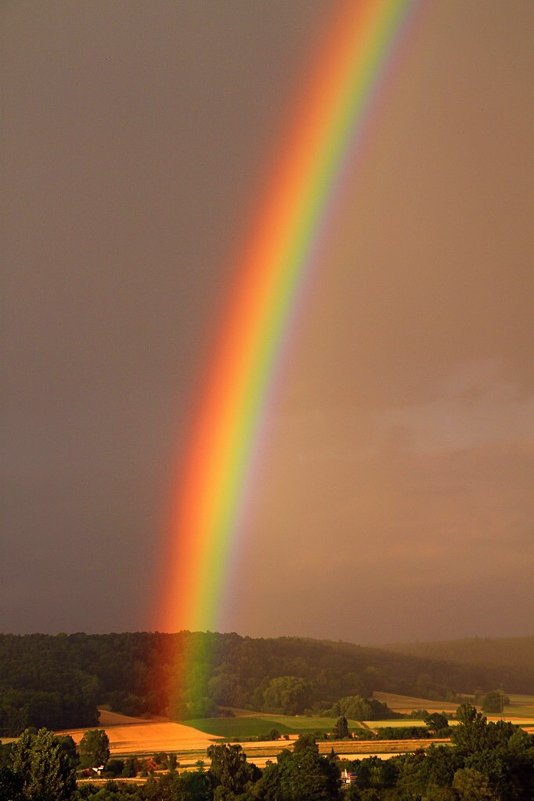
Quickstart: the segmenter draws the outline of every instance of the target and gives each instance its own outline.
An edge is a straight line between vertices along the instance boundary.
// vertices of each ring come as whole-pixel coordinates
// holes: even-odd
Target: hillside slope
[[[502,638],[469,638],[457,640],[409,643],[396,643],[385,645],[383,649],[393,653],[424,659],[436,660],[454,665],[479,668],[490,671],[494,676],[499,676],[509,689],[519,691],[519,687],[533,686],[534,680],[534,636]]]
[[[504,656],[490,660],[484,650],[433,648],[422,646],[392,646],[390,650],[358,646],[354,644],[295,638],[255,639],[234,634],[197,633],[146,633],[0,636],[0,735],[8,736],[30,725],[61,729],[96,725],[98,719],[97,704],[107,704],[113,711],[133,716],[168,715],[176,721],[219,714],[220,709],[229,707],[288,714],[302,714],[310,710],[322,714],[333,709],[339,700],[348,696],[370,697],[377,691],[410,695],[431,700],[456,701],[461,693],[486,692],[501,685],[507,693],[534,693],[534,669],[527,647],[515,661]]]

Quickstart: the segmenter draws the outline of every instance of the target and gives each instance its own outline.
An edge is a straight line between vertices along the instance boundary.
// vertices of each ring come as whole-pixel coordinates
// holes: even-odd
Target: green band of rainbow
[[[343,0],[335,6],[334,18],[300,95],[302,99],[285,133],[268,189],[245,242],[199,404],[175,500],[167,560],[167,569],[158,627],[164,631],[199,630],[214,628],[248,476],[274,375],[287,338],[292,312],[319,248],[321,235],[346,158],[358,148],[359,138],[390,63],[418,0]]]

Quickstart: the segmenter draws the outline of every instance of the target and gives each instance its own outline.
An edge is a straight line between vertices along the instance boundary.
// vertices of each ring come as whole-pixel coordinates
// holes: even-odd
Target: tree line
[[[491,801],[530,801],[534,796],[534,738],[513,724],[504,722],[491,723],[471,705],[463,704],[457,710],[458,725],[452,730],[452,746],[434,745],[425,751],[398,756],[386,761],[373,757],[356,760],[339,759],[333,751],[322,756],[312,735],[303,733],[296,742],[292,751],[284,750],[263,771],[250,762],[239,745],[212,745],[208,749],[209,768],[179,773],[175,761],[168,764],[166,772],[160,776],[153,775],[145,783],[136,785],[112,780],[101,786],[76,780],[77,761],[93,765],[109,757],[105,733],[96,730],[77,754],[68,738],[58,738],[45,729],[25,731],[16,743],[0,748],[0,801],[158,801]]]
[[[284,714],[341,714],[362,719],[387,716],[387,710],[377,710],[372,694],[377,690],[413,695],[433,700],[461,701],[461,693],[487,693],[507,680],[505,675],[477,666],[461,666],[353,645],[294,638],[255,639],[234,634],[198,633],[161,634],[156,632],[97,635],[0,635],[0,736],[16,735],[29,726],[53,728],[91,727],[98,723],[98,705],[108,704],[112,710],[129,715],[167,714],[176,719],[190,719],[220,714],[233,707]],[[185,671],[186,654],[193,647],[196,653],[195,669]],[[185,674],[188,678],[179,694],[172,691]],[[522,692],[534,691],[534,686],[520,685]],[[347,702],[358,707],[350,711]],[[508,692],[518,688],[507,686]]]

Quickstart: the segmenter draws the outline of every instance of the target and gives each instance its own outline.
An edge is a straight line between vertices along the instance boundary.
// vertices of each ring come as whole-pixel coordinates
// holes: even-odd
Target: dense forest
[[[29,725],[54,729],[95,725],[98,721],[97,705],[108,704],[113,710],[133,715],[168,714],[176,720],[219,714],[232,707],[292,714],[329,711],[345,697],[370,698],[375,690],[408,694],[433,700],[456,700],[461,693],[480,693],[502,686],[507,692],[534,692],[534,677],[528,667],[489,667],[457,664],[349,644],[293,638],[254,639],[233,634],[197,633],[184,632],[174,635],[155,633],[28,635],[0,635],[0,734],[16,735]],[[186,654],[194,648],[194,669],[186,668]],[[388,710],[380,709],[376,712],[383,717]]]
[[[6,801],[79,801],[90,798],[96,801],[531,801],[534,796],[534,737],[507,722],[490,723],[473,707],[465,703],[457,711],[458,724],[452,732],[452,746],[432,745],[428,750],[394,757],[386,761],[373,757],[349,761],[334,754],[321,755],[312,735],[302,734],[291,751],[285,750],[262,770],[250,763],[239,745],[218,744],[208,747],[209,768],[199,765],[198,770],[178,772],[175,760],[162,767],[161,760],[168,755],[155,755],[146,781],[140,784],[111,780],[103,785],[76,782],[84,766],[101,765],[106,776],[119,775],[117,769],[122,768],[122,776],[136,776],[134,760],[110,760],[105,732],[89,731],[77,750],[70,738],[58,738],[45,729],[25,731],[17,742],[0,748],[0,800]]]

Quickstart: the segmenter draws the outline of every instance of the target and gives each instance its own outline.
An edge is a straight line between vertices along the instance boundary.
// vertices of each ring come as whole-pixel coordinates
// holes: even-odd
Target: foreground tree
[[[308,735],[301,735],[296,743],[294,752],[282,751],[277,758],[277,764],[268,765],[261,780],[255,787],[255,795],[262,801],[336,801],[340,796],[340,774],[334,759],[320,756],[314,739]]]
[[[247,757],[239,745],[215,745],[209,747],[207,753],[211,760],[210,773],[215,786],[214,799],[231,799],[244,793],[260,778],[261,772],[257,767],[247,762]]]
[[[70,757],[60,740],[49,731],[41,728],[37,733],[27,729],[13,747],[11,755],[12,763],[11,770],[22,786],[22,798],[26,801],[70,801],[76,788],[75,768]]]
[[[497,798],[491,789],[487,778],[483,773],[471,768],[464,768],[456,771],[453,781],[453,788],[457,790],[461,799],[465,799],[465,801],[497,801]]]
[[[487,745],[487,719],[471,705],[467,704],[463,704],[458,707],[456,715],[459,725],[453,728],[451,735],[452,742],[462,751],[466,753],[474,753],[485,749]]]
[[[79,744],[80,762],[81,766],[85,768],[94,768],[105,767],[109,759],[110,754],[109,745],[109,738],[104,730],[94,729],[86,732]]]
[[[72,767],[75,769],[78,767],[80,761],[75,742],[73,738],[69,735],[58,735],[57,739],[61,747],[66,754]]]
[[[22,792],[23,788],[22,777],[16,774],[8,767],[0,767],[0,800],[9,799],[9,801],[23,801],[23,797]]]

